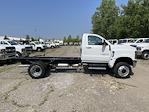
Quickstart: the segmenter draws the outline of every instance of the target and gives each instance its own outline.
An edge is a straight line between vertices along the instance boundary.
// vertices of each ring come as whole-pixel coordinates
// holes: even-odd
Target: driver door
[[[90,62],[99,63],[107,63],[109,61],[110,57],[110,47],[107,43],[107,45],[103,45],[103,39],[99,38],[101,37],[93,36],[88,36],[87,39],[87,43],[85,48],[86,60],[86,61]]]

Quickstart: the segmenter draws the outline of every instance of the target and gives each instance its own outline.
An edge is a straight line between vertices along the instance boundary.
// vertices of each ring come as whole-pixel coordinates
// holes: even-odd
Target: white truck
[[[11,61],[10,60],[15,58],[16,56],[16,52],[15,47],[7,45],[5,45],[1,44],[1,41],[0,44],[0,65],[1,65],[7,62],[7,61]]]
[[[118,40],[118,44],[129,45],[130,45],[135,42],[136,42],[136,39],[132,38],[128,38],[124,39],[120,39]]]
[[[132,41],[133,42],[129,41],[128,43],[123,43],[123,45],[128,45],[134,47],[136,47],[137,50],[136,53],[137,56],[142,58],[146,60],[148,60],[149,58],[149,38],[139,38],[136,40],[134,41],[136,42]]]
[[[51,41],[47,42],[46,41],[46,46],[49,48],[55,48],[56,47],[55,43],[54,43]]]
[[[133,46],[137,48],[137,53],[136,51],[137,55],[137,56],[141,57],[146,60],[149,60],[149,38],[145,38],[141,39],[138,39],[134,44],[130,45]]]
[[[36,41],[32,42],[30,44],[32,47],[34,51],[40,51],[38,52],[45,50],[47,46],[45,45],[47,44],[41,44],[40,42]]]
[[[52,69],[59,69],[59,67],[62,67],[63,69],[62,65],[68,64],[69,65],[68,68],[76,68],[77,65],[79,66],[77,68],[84,68],[84,71],[93,70],[102,70],[100,69],[107,70],[112,70],[116,77],[125,78],[130,77],[131,74],[132,76],[132,68],[135,67],[137,61],[135,57],[135,54],[136,48],[130,46],[120,45],[113,45],[106,40],[102,37],[98,35],[94,34],[84,34],[82,38],[81,53],[81,57],[30,57],[22,58],[18,59],[23,63],[21,64],[29,64],[28,72],[31,77],[34,78],[41,78],[47,75],[48,72]],[[64,67],[66,70],[66,66]]]
[[[21,45],[14,41],[8,40],[0,40],[1,44],[2,45],[6,45],[15,47],[16,51],[16,57],[20,57],[23,56],[24,57],[29,55],[32,51],[32,47],[29,45]]]

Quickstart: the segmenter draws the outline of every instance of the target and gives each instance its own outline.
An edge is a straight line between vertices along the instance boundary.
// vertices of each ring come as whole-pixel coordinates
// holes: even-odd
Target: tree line
[[[64,37],[63,41],[64,43],[68,43],[69,46],[70,43],[75,44],[73,43],[78,43],[78,45],[81,41],[81,40],[79,36],[73,37],[70,35],[68,37]]]
[[[125,5],[117,6],[115,0],[102,0],[102,2],[100,6],[98,7],[97,8],[92,18],[92,23],[93,25],[92,32],[100,35],[108,39],[112,39],[114,38],[118,39],[123,38],[139,38],[144,37],[144,38],[149,36],[149,0],[128,0],[128,3]]]

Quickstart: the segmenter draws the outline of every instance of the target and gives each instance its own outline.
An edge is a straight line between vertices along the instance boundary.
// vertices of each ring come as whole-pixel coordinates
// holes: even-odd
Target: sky
[[[64,38],[62,37],[67,36],[70,34],[73,36],[77,36],[77,35],[81,36],[83,33],[87,33],[91,31],[92,27],[91,18],[95,11],[98,5],[99,6],[101,2],[101,0],[0,0],[0,8],[1,6],[0,15],[0,35],[14,36],[19,37],[24,37],[27,35],[38,37],[47,38],[47,39],[54,38]],[[117,0],[118,5],[127,3],[127,0]]]

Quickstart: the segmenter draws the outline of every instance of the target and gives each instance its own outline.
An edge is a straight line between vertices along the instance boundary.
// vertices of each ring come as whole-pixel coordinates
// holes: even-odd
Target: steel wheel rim
[[[145,53],[144,55],[145,59],[149,59],[149,53]]]
[[[129,67],[125,66],[121,66],[118,68],[118,72],[119,76],[123,77],[127,77],[129,75],[130,71]]]
[[[35,65],[31,67],[30,71],[32,75],[32,76],[37,77],[41,76],[42,72],[42,68],[38,65]]]

